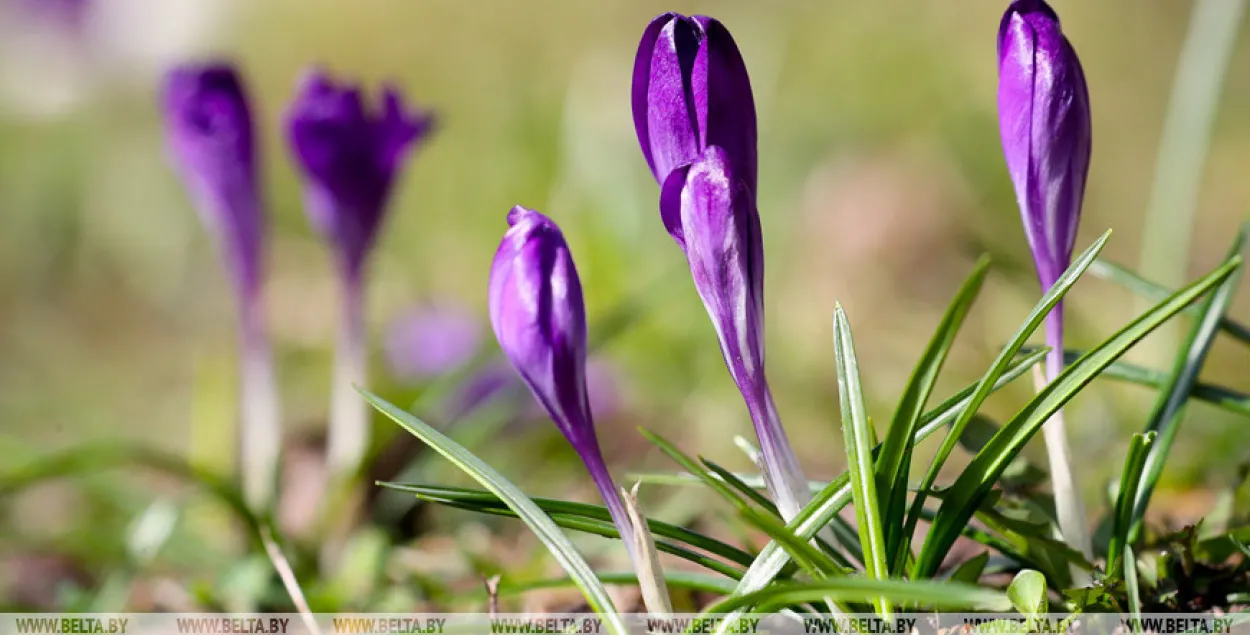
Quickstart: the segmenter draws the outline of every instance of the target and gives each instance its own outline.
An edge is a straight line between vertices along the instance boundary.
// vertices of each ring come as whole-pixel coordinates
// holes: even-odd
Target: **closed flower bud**
[[[518,206],[508,214],[509,228],[496,252],[490,273],[489,306],[491,323],[504,354],[584,462],[633,558],[633,537],[628,515],[603,460],[596,435],[588,396],[586,376],[587,328],[581,284],[567,244],[558,226],[541,213]]]
[[[1069,265],[1075,241],[1091,154],[1091,119],[1088,92],[1082,67],[1053,10],[1043,0],[1018,0],[1011,5],[1002,20],[998,37],[1000,130],[1006,161],[1016,193],[1026,233],[1043,287],[1049,287]]]
[[[674,13],[666,13],[654,19],[645,30],[636,55],[633,77],[632,106],[636,130],[643,154],[657,181],[663,183],[672,170],[695,159],[706,147],[714,145],[722,147],[734,164],[736,174],[753,194],[756,190],[757,158],[757,123],[751,87],[745,64],[731,35],[720,22],[705,16],[688,17]]]
[[[244,298],[252,298],[260,287],[265,222],[258,186],[256,149],[251,111],[243,84],[234,68],[226,64],[213,63],[201,65],[189,64],[175,68],[166,75],[163,93],[163,108],[171,159],[190,191],[203,222],[217,237],[224,252],[227,267]]]

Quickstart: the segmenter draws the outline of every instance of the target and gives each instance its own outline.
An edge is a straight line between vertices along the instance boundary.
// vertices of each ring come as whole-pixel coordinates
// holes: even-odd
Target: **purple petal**
[[[255,296],[260,285],[263,236],[266,230],[257,181],[257,159],[252,118],[246,92],[236,69],[225,63],[183,65],[172,70],[165,76],[162,104],[171,159],[192,193],[203,221],[220,239],[232,277],[245,298]]]
[[[690,167],[689,165],[683,165],[673,170],[663,182],[661,190],[660,205],[661,218],[666,229],[684,252],[686,248],[683,232],[681,212],[682,208],[682,197]]]
[[[645,30],[636,53],[633,75],[631,102],[637,137],[646,162],[658,180],[664,178],[657,173],[652,156],[648,120],[649,116],[648,101],[651,79],[652,58],[661,30],[678,15],[670,12],[658,16],[651,21]]]
[[[758,237],[758,219],[749,190],[734,174],[728,153],[716,146],[711,146],[691,165],[682,196],[681,217],[687,256],[695,286],[715,326],[727,365],[739,386],[745,391],[762,379],[763,364],[762,327],[762,282],[756,278],[762,275],[762,263],[753,262]]]
[[[314,70],[306,75],[287,113],[287,138],[295,161],[305,181],[309,216],[314,226],[334,244],[343,267],[349,275],[357,275],[377,235],[393,185],[394,178],[413,146],[430,126],[430,116],[405,110],[397,90],[388,87],[384,92],[381,111],[376,113],[367,111],[359,87],[340,85],[322,71]]]
[[[696,24],[688,19],[679,17],[668,22],[660,31],[651,60],[651,68],[647,90],[647,129],[650,140],[639,140],[649,146],[651,168],[658,182],[662,182],[673,169],[692,160],[699,152],[701,147],[690,90],[690,74],[701,36]]]
[[[735,42],[728,30],[717,20],[703,16],[694,17],[704,30],[704,38],[699,47],[691,74],[691,87],[700,137],[704,146],[720,146],[734,162],[735,174],[754,193],[757,186],[757,123],[751,86],[745,63]]]

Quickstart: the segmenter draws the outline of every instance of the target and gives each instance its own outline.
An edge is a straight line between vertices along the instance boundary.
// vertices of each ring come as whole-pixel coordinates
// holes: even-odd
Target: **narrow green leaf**
[[[835,516],[851,499],[849,476],[843,473],[818,492],[804,509],[787,525],[800,538],[811,538]],[[745,574],[734,591],[734,597],[744,596],[762,589],[773,582],[789,560],[788,554],[775,542],[770,542],[760,553]],[[970,402],[975,386],[970,385],[926,414],[913,441],[919,442],[943,427],[956,417]],[[1015,380],[1043,359],[1048,350],[1041,350],[1012,365],[993,386],[994,391]]]
[[[1038,571],[1026,569],[1017,573],[1008,587],[1007,594],[1016,610],[1026,617],[1035,617],[1048,612],[1047,591],[1047,583],[1045,577]]]
[[[1146,430],[1159,433],[1156,441],[1148,453],[1128,536],[1129,545],[1133,542],[1139,533],[1149,501],[1179,429],[1188,397],[1213,343],[1220,323],[1230,306],[1241,276],[1240,254],[1250,229],[1250,221],[1243,224],[1230,250],[1229,262],[1237,262],[1236,268],[1202,306],[1199,319],[1194,323],[1177,356],[1167,388],[1161,391]]]
[[[755,606],[765,613],[771,608],[822,600],[826,597],[849,602],[867,602],[883,596],[893,603],[943,610],[975,610],[998,611],[1010,610],[1011,604],[1004,592],[947,581],[923,581],[877,580],[866,578],[839,577],[801,584],[781,584],[743,595],[729,597],[705,609],[704,614],[724,614]]]
[[[1051,311],[1091,264],[1109,239],[1111,232],[1107,231],[1092,245],[1080,255],[1043,295],[1012,338],[991,365],[978,384],[970,403],[955,421],[930,465],[913,500],[902,535],[900,551],[910,552],[912,538],[922,510],[926,494],[932,488],[943,465],[953,450],[964,430],[989,395],[993,386],[1032,333],[1039,327]]]
[[[1225,387],[1199,381],[1194,383],[1189,396],[1224,410],[1245,416],[1250,416],[1250,396]],[[1106,368],[1101,377],[1123,381],[1155,389],[1161,389],[1170,384],[1169,373],[1147,368],[1121,361]],[[1065,364],[1069,364],[1087,353],[1087,351],[1078,349],[1064,349]],[[1030,347],[1024,347],[1021,353],[1031,353]]]
[[[732,505],[739,510],[750,507],[749,503],[718,477],[702,466],[692,458],[684,453],[673,444],[659,435],[644,428],[639,428],[640,434],[657,447],[672,460],[696,476],[706,485]]]
[[[730,593],[733,588],[733,582],[723,578],[700,573],[677,571],[666,571],[663,576],[669,588],[678,588],[720,594]],[[509,583],[506,579],[498,586],[498,593],[502,596],[512,596],[540,589],[557,588],[574,586],[573,580],[566,577]],[[633,571],[621,571],[619,572],[603,572],[598,574],[599,580],[605,584],[636,584],[637,578]],[[485,598],[485,593],[477,590],[470,598]]]
[[[772,540],[776,541],[790,554],[792,559],[806,572],[814,578],[819,579],[848,573],[844,567],[806,541],[799,538],[791,532],[776,518],[748,507],[739,512],[743,519],[768,535]]]
[[[972,585],[976,585],[980,579],[989,560],[989,551],[982,551],[977,555],[965,561],[956,567],[949,577],[949,580]]]
[[[1118,264],[1099,259],[1090,268],[1090,273],[1097,277],[1120,285],[1128,290],[1149,300],[1159,301],[1174,293],[1171,289],[1146,279]],[[1250,345],[1250,327],[1228,317],[1223,317],[1219,323],[1219,328],[1234,338]],[[1197,312],[1196,308],[1188,308],[1186,312]]]
[[[908,490],[907,483],[911,465],[913,438],[920,423],[925,405],[958,333],[983,284],[989,269],[990,261],[988,257],[982,257],[959,289],[946,311],[903,392],[877,458],[875,473],[884,519],[886,549],[891,558],[890,571],[895,574],[899,573],[906,558],[896,552],[902,539]]]
[[[1131,546],[1126,544],[1123,551],[1122,557],[1124,564],[1124,577],[1130,612],[1133,618],[1133,632],[1140,632],[1142,613],[1142,605],[1141,596],[1137,573],[1137,564],[1134,552]]]
[[[454,487],[378,482],[381,487],[411,494],[422,500],[456,507],[472,511],[484,511],[507,509],[507,505],[496,495],[487,491]],[[745,566],[749,565],[753,559],[752,555],[729,544],[679,526],[648,518],[648,527],[653,535],[678,541]],[[574,517],[580,517],[604,522],[615,530],[610,514],[604,506],[561,500],[536,497],[531,499],[541,509],[549,514],[561,514]]]
[[[731,472],[705,457],[700,457],[701,462],[706,466],[709,471],[723,482],[737,491],[769,513],[780,518],[780,514],[775,504],[756,489],[749,486]]]
[[[1131,440],[1121,477],[1113,515],[1111,535],[1108,548],[1108,560],[1107,571],[1110,576],[1122,577],[1121,565],[1132,566],[1132,563],[1126,563],[1121,559],[1128,543],[1134,508],[1137,498],[1147,455],[1155,439],[1155,432],[1151,431],[1144,434],[1134,434]]]
[[[949,489],[948,498],[942,503],[913,569],[913,578],[924,578],[932,576],[953,543],[1002,472],[1049,417],[1106,367],[1149,333],[1198,298],[1223,282],[1241,266],[1239,256],[1195,282],[1144,314],[1070,366],[1040,392],[996,434],[982,451],[978,453]]]
[[[856,357],[850,326],[842,306],[836,305],[833,318],[834,344],[841,408],[843,433],[854,506],[866,572],[870,578],[881,580],[889,577],[889,564],[877,495],[872,448],[870,426],[865,410]],[[884,616],[891,614],[888,599],[882,597],[875,602],[877,610]]]
[[[603,618],[611,631],[617,635],[628,635],[628,628],[614,606],[611,599],[589,565],[551,518],[517,487],[466,449],[409,413],[365,390],[359,389],[364,398],[378,410],[446,458],[506,503],[530,528],[544,544],[582,592],[591,608]]]

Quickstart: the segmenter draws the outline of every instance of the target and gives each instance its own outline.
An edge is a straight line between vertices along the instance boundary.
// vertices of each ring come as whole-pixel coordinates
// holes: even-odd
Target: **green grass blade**
[[[788,524],[788,528],[796,535],[802,538],[811,538],[835,516],[851,499],[849,476],[844,472],[814,496],[812,501]],[[771,584],[789,561],[789,555],[774,542],[766,545],[744,575],[734,592],[734,596],[742,596],[758,591]],[[975,386],[969,386],[926,414],[913,441],[919,442],[945,426],[959,414],[969,403]],[[997,390],[1014,380],[1044,359],[1047,350],[1042,350],[1012,365],[994,385],[993,390]]]
[[[822,600],[825,596],[848,602],[867,602],[883,597],[896,604],[931,608],[941,610],[971,610],[1010,611],[1011,604],[1006,595],[999,591],[953,582],[881,580],[842,577],[807,583],[778,585],[743,595],[727,598],[705,609],[704,614],[723,614],[758,605],[763,613],[771,608]]]
[[[1091,264],[1105,245],[1111,234],[1110,229],[1079,256],[1043,295],[1011,340],[1003,349],[983,376],[972,396],[969,404],[955,421],[929,467],[913,500],[902,534],[899,550],[904,554],[910,551],[912,538],[921,513],[927,492],[931,490],[943,465],[955,447],[961,434],[990,393],[993,386],[1033,332],[1039,328],[1051,311]]]
[[[1198,381],[1193,384],[1189,396],[1226,411],[1244,416],[1250,416],[1250,396],[1225,387]],[[1121,361],[1117,361],[1106,369],[1100,377],[1122,381],[1156,389],[1163,389],[1170,384],[1169,373]],[[1088,352],[1080,349],[1064,349],[1065,364],[1070,364]],[[1021,352],[1032,352],[1031,347],[1025,347]]]
[[[1131,440],[1121,477],[1113,515],[1111,535],[1108,548],[1108,559],[1107,571],[1110,576],[1122,577],[1121,565],[1130,565],[1122,560],[1125,549],[1128,545],[1129,533],[1132,523],[1132,517],[1138,494],[1147,455],[1154,441],[1156,434],[1152,431],[1144,434],[1134,434]]]
[[[1241,276],[1240,255],[1250,228],[1250,223],[1244,223],[1241,228],[1230,250],[1230,261],[1236,261],[1238,267],[1203,304],[1199,319],[1194,323],[1179,352],[1171,374],[1168,387],[1160,393],[1146,430],[1157,432],[1158,436],[1148,454],[1128,536],[1130,545],[1138,535],[1149,501],[1180,427],[1188,397],[1213,343],[1221,320],[1230,306]]]
[[[750,508],[750,503],[717,475],[712,473],[693,458],[683,452],[673,444],[659,435],[644,428],[639,428],[640,434],[658,448],[667,456],[696,477],[705,485],[709,487],[737,509],[741,510]]]
[[[471,511],[507,509],[506,503],[493,493],[476,489],[379,482],[380,487],[411,494],[424,501],[453,506]],[[743,566],[748,566],[754,558],[751,554],[726,543],[679,526],[648,518],[648,527],[653,536],[674,540],[721,557]],[[606,522],[615,531],[610,514],[604,506],[562,500],[534,497],[532,501],[548,514],[560,514]]]
[[[726,484],[769,513],[780,518],[780,514],[775,504],[757,490],[746,484],[734,474],[716,463],[701,456],[700,460],[713,475]]]
[[[719,594],[726,594],[732,591],[733,582],[720,577],[693,572],[673,571],[665,571],[664,578],[668,587]],[[499,596],[511,596],[541,589],[563,588],[573,586],[573,581],[567,577],[562,577],[510,583],[504,580],[498,587]],[[637,584],[637,575],[631,571],[603,572],[598,574],[599,580],[605,584]],[[465,599],[485,599],[485,592],[478,591]]]
[[[1061,373],[1004,426],[974,458],[949,489],[948,497],[941,505],[913,569],[913,578],[927,578],[933,575],[953,543],[1002,472],[1047,419],[1101,371],[1149,333],[1191,303],[1227,279],[1241,266],[1239,257],[1218,268],[1145,313]]]
[[[551,518],[517,487],[466,449],[409,413],[361,388],[363,397],[378,410],[446,458],[506,503],[537,536],[582,592],[591,608],[602,617],[611,631],[617,635],[628,635],[628,628],[614,606],[611,599],[589,565]]]
[[[659,539],[654,539],[657,549],[735,580],[740,579],[744,572],[728,564],[692,550],[679,544]],[[560,513],[547,514],[557,526],[566,529],[616,540],[620,539],[619,531],[612,522]],[[445,506],[477,513],[515,519],[520,517],[508,507],[474,507],[454,502],[443,501],[437,503]]]
[[[881,580],[889,577],[889,564],[876,489],[870,427],[864,404],[853,340],[848,321],[842,306],[836,305],[833,319],[833,338],[841,406],[842,426],[853,500],[866,572],[870,578]],[[886,616],[890,614],[889,601],[883,597],[874,601],[877,611]]]
[[[1128,290],[1149,300],[1157,302],[1167,297],[1173,293],[1171,289],[1148,280],[1118,264],[1099,259],[1090,268],[1091,275],[1120,285]],[[1223,317],[1219,322],[1219,329],[1232,337],[1250,345],[1250,327],[1228,317]],[[1198,311],[1192,309],[1186,309],[1186,313]]]
[[[1137,565],[1134,551],[1130,545],[1125,545],[1122,557],[1124,564],[1124,577],[1130,612],[1134,620],[1133,632],[1141,632],[1137,625],[1141,625],[1142,611],[1142,605],[1140,588],[1137,573]]]
[[[756,527],[782,546],[802,569],[814,578],[818,579],[847,574],[846,569],[827,555],[814,547],[808,542],[792,534],[777,518],[749,508],[739,512],[745,521]]]
[[[976,556],[965,561],[956,567],[948,578],[950,581],[973,585],[977,584],[981,577],[989,560],[989,551],[982,551]]]
[[[906,559],[903,554],[897,553],[902,537],[908,491],[907,483],[911,465],[912,441],[924,411],[924,407],[958,333],[983,284],[989,269],[990,259],[982,257],[962,285],[948,307],[902,394],[876,461],[875,475],[883,512],[887,553],[891,556],[890,570],[894,575],[900,572]]]

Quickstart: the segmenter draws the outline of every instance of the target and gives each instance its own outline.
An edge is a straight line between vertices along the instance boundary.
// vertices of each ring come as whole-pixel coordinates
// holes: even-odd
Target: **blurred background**
[[[760,205],[767,255],[768,367],[781,415],[811,478],[830,478],[843,468],[830,325],[835,300],[848,309],[875,420],[887,416],[945,305],[979,254],[991,253],[998,265],[957,345],[933,404],[976,378],[1040,296],[997,137],[995,39],[1004,1],[634,2],[396,0],[0,0],[0,465],[7,469],[86,441],[142,442],[189,458],[197,465],[228,473],[234,462],[236,377],[233,297],[212,243],[167,161],[156,92],[164,70],[182,61],[218,58],[239,63],[249,85],[262,141],[264,187],[272,224],[266,292],[292,464],[325,424],[339,294],[325,246],[307,223],[280,124],[300,73],[315,63],[371,89],[389,79],[413,102],[438,114],[438,129],[415,151],[398,186],[368,284],[372,386],[438,424],[534,495],[597,499],[578,463],[550,423],[496,426],[516,416],[461,417],[425,394],[497,352],[485,314],[488,267],[512,204],[538,208],[563,225],[581,271],[596,349],[593,386],[602,445],[616,474],[672,468],[636,434],[637,425],[657,430],[684,448],[740,469],[749,465],[731,438],[752,433],[680,254],[657,218],[657,189],[637,147],[630,110],[630,78],[637,40],[651,16],[667,10],[714,15],[733,32],[751,73],[759,117]],[[1136,268],[1163,121],[1192,3],[1054,1],[1085,66],[1093,109],[1094,151],[1078,251],[1108,228],[1115,232],[1103,257]],[[72,554],[85,580],[123,549],[119,536],[153,500],[183,500],[185,487],[124,468],[40,486],[6,502],[0,582],[54,566],[51,554]],[[1231,57],[1200,188],[1194,233],[1174,281],[1191,279],[1220,261],[1250,199],[1250,38],[1241,37]],[[1155,399],[1149,390],[1101,381],[1067,409],[1079,477],[1094,508]],[[1245,422],[1198,403],[1190,408],[1165,481],[1177,515],[1202,515],[1211,487],[1227,483],[1250,457]],[[220,556],[239,545],[217,513],[193,507],[183,513],[160,566],[209,579],[234,565]],[[1143,307],[1126,290],[1088,276],[1068,297],[1069,346],[1086,347],[1110,335]],[[422,539],[461,545],[500,542],[521,554],[535,551],[516,523],[437,509],[423,521]],[[1250,390],[1246,350],[1221,340],[1203,376],[1235,389]],[[1033,392],[1024,380],[993,398],[984,412],[1001,420]],[[418,481],[464,483],[454,469],[436,459],[422,462]],[[656,491],[654,514],[680,521],[683,490]],[[430,372],[411,356],[453,339],[463,344]],[[1132,359],[1167,369],[1171,357],[1147,346]],[[288,490],[317,481],[315,466],[288,474]],[[399,429],[379,419],[374,427],[384,447]],[[1250,319],[1250,298],[1242,293],[1231,314]],[[475,567],[461,562],[433,575],[464,576]],[[444,326],[420,321],[433,309]],[[1040,439],[1030,454],[1044,465]]]

